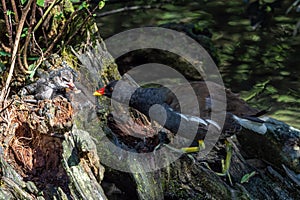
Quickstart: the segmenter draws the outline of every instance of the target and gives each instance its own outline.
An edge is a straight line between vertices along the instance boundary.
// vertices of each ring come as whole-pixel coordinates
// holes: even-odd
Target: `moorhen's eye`
[[[109,89],[110,92],[113,92],[113,88],[111,86]]]

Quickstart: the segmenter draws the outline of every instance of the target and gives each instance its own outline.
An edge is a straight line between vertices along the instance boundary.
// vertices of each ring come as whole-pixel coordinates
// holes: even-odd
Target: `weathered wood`
[[[280,156],[280,162],[268,162],[273,163],[272,167],[267,163],[262,162],[262,167],[258,167],[259,159],[266,160],[264,156],[257,155],[258,160],[253,163],[253,159],[248,161],[240,152],[249,149],[260,149],[251,142],[246,142],[241,145],[235,139],[232,143],[233,146],[231,162],[228,172],[222,175],[222,162],[226,157],[226,147],[222,140],[206,158],[199,160],[191,160],[188,156],[183,156],[167,167],[153,172],[143,172],[144,163],[140,163],[137,161],[130,163],[130,167],[135,171],[142,172],[138,174],[130,174],[109,169],[108,171],[113,171],[115,172],[106,174],[108,180],[113,180],[116,186],[120,189],[124,199],[126,195],[127,189],[132,192],[132,187],[136,187],[136,193],[139,199],[236,199],[298,199],[300,195],[297,184],[285,175],[284,171],[277,172],[277,166],[281,168],[281,164],[285,164],[293,169],[297,169],[297,154],[294,153],[290,155],[294,160],[290,159],[286,162],[284,154]],[[268,122],[267,126],[268,130],[275,133],[272,137],[276,138],[276,130],[281,129],[281,135],[287,135],[278,141],[276,145],[280,144],[280,149],[283,149],[280,140],[289,138],[294,141],[298,141],[300,135],[289,133],[291,128],[278,122],[275,132],[274,127]],[[240,136],[244,136],[255,143],[254,133],[247,129],[243,128],[238,137],[241,140]],[[260,144],[260,148],[272,142],[273,138],[267,137]],[[111,133],[104,122],[102,127],[106,134],[112,134],[116,135],[118,133]],[[108,101],[101,99],[99,102],[102,108],[106,108]],[[107,150],[103,144],[99,147],[103,149],[97,152]],[[127,130],[130,130],[130,126],[125,125]],[[112,73],[117,73],[114,68]],[[100,117],[105,115],[105,110]],[[119,177],[118,179],[114,178],[108,176]],[[198,155],[191,154],[196,158]],[[129,181],[118,181],[123,179]],[[131,183],[133,179],[135,184]],[[261,135],[257,137],[265,137]],[[251,172],[254,176],[250,176]],[[249,175],[249,179],[245,178]],[[128,177],[131,177],[130,182]]]
[[[264,135],[256,133],[245,128],[237,135],[237,139],[229,139],[232,149],[228,148],[223,141],[219,141],[207,157],[197,160],[197,154],[184,155],[166,167],[153,171],[148,171],[147,163],[143,163],[133,160],[124,164],[130,167],[135,173],[122,172],[105,165],[105,172],[100,162],[107,163],[114,162],[106,159],[111,159],[114,153],[110,151],[108,146],[113,142],[120,141],[121,138],[109,140],[107,136],[119,137],[107,125],[107,115],[110,111],[110,100],[103,98],[97,101],[92,95],[100,80],[103,84],[110,80],[120,78],[117,68],[106,50],[99,43],[97,49],[89,49],[85,55],[78,55],[84,65],[78,71],[80,78],[76,86],[82,92],[71,95],[73,126],[64,126],[68,123],[63,123],[56,127],[61,127],[59,134],[53,135],[46,135],[51,129],[50,123],[38,123],[39,131],[43,132],[44,136],[34,132],[37,136],[50,138],[54,137],[55,144],[61,144],[61,151],[48,152],[54,155],[61,156],[60,166],[68,187],[62,187],[51,184],[43,189],[36,179],[26,180],[19,173],[18,168],[14,168],[4,157],[7,147],[15,136],[16,128],[10,123],[11,133],[2,132],[2,136],[6,136],[0,158],[2,183],[0,189],[0,198],[20,199],[49,198],[72,199],[104,199],[116,197],[123,199],[129,198],[134,199],[300,199],[300,193],[297,174],[299,170],[299,131],[281,122],[271,119],[267,119],[265,124],[267,131]],[[1,114],[7,116],[12,109],[11,106],[24,109],[33,104],[17,103],[13,103]],[[222,166],[229,154],[232,155],[229,169],[224,170]],[[49,106],[49,112],[45,108],[43,117],[47,118],[57,108]],[[41,120],[33,109],[31,115],[24,114],[22,119],[26,121],[27,117],[33,115],[37,121]],[[63,101],[61,105],[69,109],[70,104]],[[32,131],[36,125],[31,123],[28,130]],[[106,186],[104,192],[100,184],[103,178],[102,184]],[[127,149],[137,153],[136,148]],[[33,154],[37,159],[40,154]],[[46,105],[52,105],[50,100]],[[131,130],[129,125],[126,130]],[[123,141],[125,147],[127,141]],[[53,169],[49,169],[51,174]]]
[[[242,146],[243,150],[247,152],[248,156],[250,156],[262,159],[274,165],[278,169],[284,170],[281,165],[284,165],[296,172],[298,175],[300,172],[300,145],[299,147],[300,139],[300,131],[294,128],[283,122],[270,118],[265,118],[265,125],[267,129],[266,133],[262,135],[245,129],[244,131],[237,135],[238,140]]]

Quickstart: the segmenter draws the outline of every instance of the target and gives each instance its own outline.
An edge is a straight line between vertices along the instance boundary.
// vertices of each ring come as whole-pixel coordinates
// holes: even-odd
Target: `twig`
[[[298,32],[298,31],[300,28],[300,20],[298,20],[298,21],[293,32],[293,36],[296,36]]]
[[[9,21],[7,13],[6,1],[4,0],[2,0],[2,4],[4,16],[6,25],[7,33],[8,33],[9,43],[10,48],[12,49],[13,45],[12,33],[11,24]]]
[[[10,53],[11,52],[11,48],[7,46],[1,41],[0,42],[1,47],[5,52],[9,52]]]
[[[25,66],[25,70],[27,71],[29,67],[27,61],[27,53],[28,47],[30,40],[33,27],[33,26],[35,22],[36,8],[36,1],[34,1],[32,7],[31,17],[29,26],[25,42],[24,46],[23,57],[23,62]]]
[[[33,42],[35,43],[37,47],[41,54],[41,57],[44,58],[44,54],[42,49],[39,45],[35,38],[35,34],[33,31],[32,36]]]
[[[13,75],[15,65],[17,50],[18,52],[18,47],[20,42],[20,38],[27,15],[30,9],[31,3],[32,5],[33,0],[29,0],[26,6],[22,11],[22,14],[20,22],[16,33],[15,42],[13,48],[11,64],[8,76],[4,87],[1,92],[0,99],[0,103],[1,105],[4,101],[4,98],[8,89],[10,83]]]
[[[74,11],[69,18],[64,24],[62,28],[51,43],[48,48],[45,52],[44,55],[47,56],[51,51],[54,47],[54,46],[59,40],[65,32],[65,30],[67,27],[72,21],[75,15],[78,13],[79,9],[78,9]]]
[[[292,5],[287,9],[285,14],[287,15],[292,9],[298,5],[299,2],[300,4],[300,0],[295,0],[297,1],[294,1]]]
[[[16,28],[19,24],[19,16],[17,8],[15,1],[16,0],[11,0],[12,8],[14,13],[15,23]],[[20,46],[19,45],[17,53],[18,61],[19,66],[22,72],[23,71],[24,73],[24,68],[22,63],[21,60],[20,50]]]
[[[12,105],[12,104],[14,101],[14,99],[12,99],[11,102],[0,111],[0,114],[4,111],[11,105]]]
[[[38,44],[36,40],[35,41],[35,36],[33,31],[32,36],[34,42],[37,46],[41,53],[41,56],[39,58],[36,63],[37,63],[35,67],[32,71],[27,71],[28,74],[33,73],[35,73],[36,69],[40,66],[44,59],[44,55],[43,51],[39,45]]]
[[[123,8],[113,10],[105,12],[98,14],[97,13],[97,17],[102,17],[114,14],[123,12],[136,10],[143,9],[148,9],[159,8],[162,6],[160,5],[153,6],[151,5],[147,5],[145,6],[135,6],[127,7],[127,6]]]
[[[35,32],[46,18],[50,11],[51,11],[55,4],[59,2],[61,0],[57,0],[53,1],[49,7],[47,9],[44,14],[40,19],[36,25],[33,30],[33,32]]]
[[[16,28],[19,24],[19,15],[15,1],[16,0],[11,0],[12,8],[14,13],[15,23],[16,23],[15,26]],[[23,69],[24,69],[23,65],[21,61],[20,49],[20,45],[18,48],[17,58],[18,56],[18,63],[20,67],[20,68],[24,73]]]
[[[65,44],[66,45],[68,45],[74,36],[78,34],[77,33],[81,30],[82,30],[82,28],[85,24],[86,26],[86,23],[96,10],[97,10],[98,6],[97,4],[93,9],[91,13],[90,11],[89,14],[84,20],[81,25],[69,38]]]
[[[25,69],[22,62],[20,53],[17,54],[19,67],[23,73],[26,73],[27,70]]]
[[[16,25],[20,24],[19,23],[19,18],[17,8],[15,1],[16,0],[11,0],[12,7],[14,14]]]

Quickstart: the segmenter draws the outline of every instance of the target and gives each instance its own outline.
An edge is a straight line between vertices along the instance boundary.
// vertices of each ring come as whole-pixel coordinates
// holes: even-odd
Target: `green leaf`
[[[54,17],[54,18],[58,20],[62,20],[63,18],[63,13],[61,12],[57,13],[56,13]]]
[[[32,79],[35,73],[35,71],[32,71],[29,76],[30,79]]]
[[[40,58],[38,57],[30,57],[26,59],[32,61],[36,61]]]
[[[272,3],[276,0],[263,0],[263,3]]]
[[[4,51],[0,51],[0,56],[9,56],[10,58],[11,54]]]
[[[266,89],[269,93],[274,94],[278,92],[278,90],[274,87],[270,85],[266,87]]]
[[[84,8],[88,8],[88,5],[86,1],[82,2],[82,3],[79,7],[78,9],[81,10]]]
[[[277,100],[277,102],[292,103],[296,102],[298,100],[294,97],[289,95],[280,95]]]
[[[291,73],[292,72],[286,71],[280,71],[280,74],[283,76],[289,76]]]
[[[4,64],[1,62],[0,63],[0,73],[4,72],[6,68]]]
[[[255,87],[262,88],[262,89],[266,87],[265,86],[270,82],[270,80],[266,80],[266,81],[259,83],[256,84]]]
[[[45,0],[37,0],[37,5],[41,7],[44,7]]]
[[[35,64],[31,64],[30,66],[29,64],[28,70],[30,73],[29,78],[32,79],[35,74],[35,70],[36,72],[35,67],[36,67]]]
[[[28,28],[23,28],[22,33],[20,37],[26,37],[28,33]]]
[[[246,101],[248,101],[252,99],[264,91],[265,88],[266,90],[267,85],[270,81],[271,80],[266,80],[266,81],[259,83],[256,84],[251,91],[247,92],[247,94],[243,95],[243,99]]]
[[[280,56],[281,55],[276,55],[275,58],[276,61],[280,62],[284,61],[284,57]]]
[[[100,0],[98,6],[100,10],[101,9],[105,6],[105,0],[102,0],[101,2]]]
[[[250,181],[248,180],[256,174],[256,172],[254,171],[249,174],[246,174],[242,177],[240,182],[241,184]]]
[[[24,5],[27,1],[28,0],[21,0],[21,4]]]
[[[222,173],[225,173],[223,174],[227,173],[230,167],[231,160],[232,154],[232,144],[231,144],[227,141],[225,141],[226,145],[226,156],[225,163],[222,163]]]
[[[28,70],[31,71],[33,71],[35,67],[35,66],[36,65],[32,64],[28,66]]]
[[[252,40],[255,41],[259,41],[260,40],[260,36],[256,35],[252,35]]]
[[[265,10],[268,12],[271,12],[272,10],[273,9],[269,6],[267,6]]]
[[[72,2],[73,1],[67,0],[65,0],[64,3],[64,9],[63,13],[73,13],[75,11],[74,6]]]
[[[14,14],[11,10],[7,10],[6,14],[9,16],[13,14]]]

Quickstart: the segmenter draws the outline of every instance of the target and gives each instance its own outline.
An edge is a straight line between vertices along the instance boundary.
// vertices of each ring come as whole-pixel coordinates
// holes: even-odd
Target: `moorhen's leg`
[[[205,145],[204,140],[198,140],[198,146],[194,147],[187,147],[181,148],[182,151],[186,153],[191,153],[198,152],[204,149],[205,149]]]
[[[232,152],[232,144],[226,139],[225,138],[226,152],[226,156],[225,161],[223,160],[221,160],[222,168],[222,172],[216,172],[209,167],[208,163],[204,162],[203,163],[206,167],[217,175],[220,176],[227,176],[231,185],[232,185],[232,182],[231,177],[229,171],[230,166],[231,162]]]

